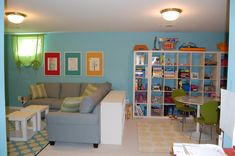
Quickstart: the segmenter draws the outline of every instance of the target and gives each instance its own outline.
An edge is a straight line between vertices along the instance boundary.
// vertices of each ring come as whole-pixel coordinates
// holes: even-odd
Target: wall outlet
[[[21,96],[18,96],[17,100],[18,98],[18,101],[21,101]]]

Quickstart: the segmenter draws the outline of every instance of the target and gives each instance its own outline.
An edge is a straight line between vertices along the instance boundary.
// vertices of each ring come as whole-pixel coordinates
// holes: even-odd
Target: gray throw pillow
[[[90,113],[92,111],[96,104],[94,100],[90,97],[89,96],[85,96],[83,100],[80,105],[80,113]]]

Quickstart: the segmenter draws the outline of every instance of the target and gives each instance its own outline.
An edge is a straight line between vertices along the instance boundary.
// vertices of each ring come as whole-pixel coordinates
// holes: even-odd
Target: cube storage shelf
[[[133,117],[150,117],[167,116],[173,114],[177,114],[177,110],[175,109],[175,105],[171,97],[172,90],[180,88],[184,89],[188,95],[195,96],[201,95],[208,96],[220,96],[220,88],[225,88],[227,83],[227,75],[228,53],[217,51],[219,52],[183,51],[134,51],[133,94]]]

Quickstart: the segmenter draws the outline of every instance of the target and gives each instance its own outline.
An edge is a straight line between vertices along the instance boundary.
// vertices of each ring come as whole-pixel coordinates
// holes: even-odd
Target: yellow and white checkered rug
[[[47,130],[45,129],[36,133],[32,138],[27,141],[9,141],[9,139],[7,143],[8,147],[8,155],[11,156],[34,156],[36,155],[43,149],[48,145],[47,132]],[[10,130],[14,129],[14,125],[10,122],[8,122],[8,132],[10,132]]]

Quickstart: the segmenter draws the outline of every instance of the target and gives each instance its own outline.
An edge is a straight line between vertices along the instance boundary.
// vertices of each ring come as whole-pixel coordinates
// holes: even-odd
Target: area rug
[[[162,121],[147,121],[147,122],[142,120],[137,122],[138,140],[138,147],[140,152],[149,152],[164,153],[168,153],[172,151],[172,146],[174,142],[194,143],[195,143],[195,141],[191,141],[190,136],[188,136],[184,134],[176,127],[175,123],[170,122],[163,119]]]
[[[9,141],[8,139],[8,155],[11,156],[34,156],[40,153],[48,144],[47,130],[45,129],[42,130],[37,132],[32,138],[27,141]],[[8,122],[8,132],[10,132],[10,130],[14,129],[14,125],[10,122]]]

